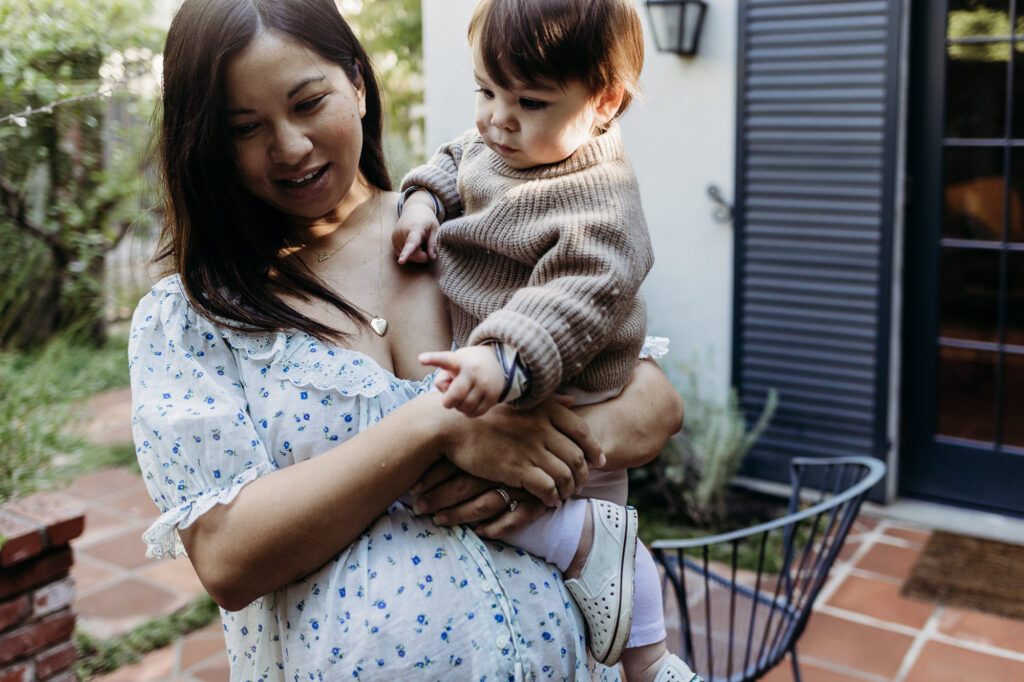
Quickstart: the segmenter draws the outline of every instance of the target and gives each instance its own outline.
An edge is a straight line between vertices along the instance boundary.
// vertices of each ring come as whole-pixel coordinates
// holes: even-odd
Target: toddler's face
[[[473,47],[474,76],[478,86],[476,102],[476,125],[487,146],[500,155],[513,168],[522,169],[559,162],[567,158],[580,146],[592,137],[597,127],[610,119],[618,105],[608,113],[601,97],[592,96],[580,82],[571,82],[562,87],[553,82],[515,83],[507,90],[492,81],[485,69],[475,40]]]

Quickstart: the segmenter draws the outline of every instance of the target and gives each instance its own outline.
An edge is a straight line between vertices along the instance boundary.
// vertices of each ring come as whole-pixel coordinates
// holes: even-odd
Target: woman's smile
[[[294,178],[282,178],[274,181],[281,191],[293,199],[308,199],[313,198],[329,186],[330,182],[330,162],[319,168]]]

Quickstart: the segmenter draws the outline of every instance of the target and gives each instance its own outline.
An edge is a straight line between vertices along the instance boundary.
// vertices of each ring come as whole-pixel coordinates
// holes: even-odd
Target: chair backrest
[[[794,646],[805,627],[813,604],[858,513],[866,493],[884,475],[885,464],[867,457],[794,458],[791,463],[792,486],[787,514],[779,519],[733,532],[686,540],[660,540],[651,544],[656,559],[665,569],[665,594],[670,645],[707,682],[755,680],[776,665]]]

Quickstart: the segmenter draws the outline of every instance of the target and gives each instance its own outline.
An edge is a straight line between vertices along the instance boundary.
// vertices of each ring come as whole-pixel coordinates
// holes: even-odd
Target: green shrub
[[[33,492],[55,477],[60,469],[88,455],[97,455],[97,448],[88,444],[68,428],[82,402],[96,392],[128,384],[127,345],[124,339],[113,340],[98,348],[84,340],[64,334],[34,351],[0,351],[0,501]],[[118,452],[118,459],[124,459],[124,452]]]
[[[684,426],[680,433],[672,437],[660,455],[647,465],[630,471],[631,495],[639,508],[661,509],[663,518],[679,520],[687,518],[700,527],[723,524],[728,513],[726,502],[731,480],[739,470],[743,458],[768,426],[777,405],[777,393],[773,388],[769,392],[762,412],[752,427],[748,427],[735,390],[731,389],[724,402],[706,397],[698,370],[692,365],[679,368],[669,374],[684,400],[685,412]]]

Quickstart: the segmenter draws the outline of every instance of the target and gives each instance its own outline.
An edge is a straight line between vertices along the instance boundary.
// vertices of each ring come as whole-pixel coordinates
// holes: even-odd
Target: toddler
[[[635,177],[624,155],[616,119],[627,107],[636,88],[643,59],[643,37],[637,13],[630,0],[482,0],[475,9],[468,29],[477,90],[475,129],[442,146],[428,164],[410,172],[405,178],[393,243],[399,262],[439,260],[440,284],[450,302],[456,351],[422,354],[420,362],[440,368],[435,381],[447,405],[475,417],[501,401],[528,408],[558,391],[574,396],[577,406],[614,397],[628,380],[644,341],[647,314],[637,290],[654,260]],[[626,504],[626,472],[594,471],[579,495],[504,540],[558,565],[587,623],[590,651],[599,662],[612,666],[621,659],[630,681],[687,682],[697,678],[682,660],[666,651],[660,582],[652,557],[636,538],[637,512]],[[497,490],[512,508],[507,491]]]

